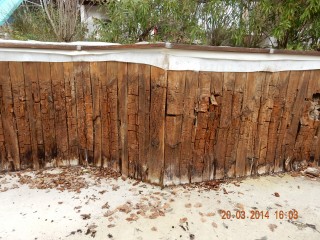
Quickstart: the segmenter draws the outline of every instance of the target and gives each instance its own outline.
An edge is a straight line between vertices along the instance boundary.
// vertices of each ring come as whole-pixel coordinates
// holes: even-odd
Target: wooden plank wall
[[[106,62],[45,63],[19,62],[0,62],[0,170],[12,170],[81,164],[113,168],[132,178],[163,185],[176,184],[239,177],[297,169],[305,160],[311,164],[320,164],[320,71],[294,71],[270,73],[265,72],[245,73],[233,73],[177,71],[166,71],[152,66],[130,63]]]

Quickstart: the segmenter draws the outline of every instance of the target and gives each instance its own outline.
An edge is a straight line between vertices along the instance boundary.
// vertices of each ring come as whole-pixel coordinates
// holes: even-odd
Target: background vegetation
[[[166,41],[178,43],[194,44],[240,46],[249,47],[259,47],[267,38],[276,48],[289,49],[303,49],[320,50],[320,5],[319,0],[230,0],[223,1],[216,0],[108,0],[100,5],[107,17],[107,21],[96,20],[98,29],[91,39],[102,41],[125,43],[134,43],[140,41]],[[84,30],[77,17],[77,24],[73,23],[76,27],[73,33],[67,38],[62,38],[57,35],[52,23],[43,8],[31,9],[21,7],[14,15],[14,21],[12,25],[12,36],[21,39],[53,40],[64,41],[83,40]],[[59,10],[57,5],[50,8]],[[99,39],[93,39],[98,35]]]

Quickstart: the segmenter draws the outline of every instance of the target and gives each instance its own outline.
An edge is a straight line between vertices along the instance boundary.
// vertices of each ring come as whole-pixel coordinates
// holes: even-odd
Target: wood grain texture
[[[163,184],[164,160],[164,145],[165,123],[165,110],[166,102],[167,80],[167,74],[164,70],[155,67],[151,67],[151,95],[150,118],[150,146],[150,159],[148,159],[148,181],[152,182],[156,184]]]

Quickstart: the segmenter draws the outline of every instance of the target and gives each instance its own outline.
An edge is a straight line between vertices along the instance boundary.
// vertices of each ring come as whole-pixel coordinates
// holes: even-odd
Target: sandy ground
[[[60,239],[189,239],[257,239],[265,240],[270,239],[320,239],[320,178],[310,178],[302,176],[293,177],[289,174],[248,179],[221,184],[213,182],[209,184],[161,188],[132,180],[77,167],[34,172],[30,172],[0,174],[0,240],[35,239],[39,240]],[[224,211],[230,211],[230,219],[224,219]],[[256,214],[256,219],[251,219],[252,211]],[[243,219],[237,219],[241,214],[245,214]],[[298,218],[293,220],[294,214],[298,214]],[[258,213],[263,211],[263,219]],[[279,212],[284,211],[283,217]]]

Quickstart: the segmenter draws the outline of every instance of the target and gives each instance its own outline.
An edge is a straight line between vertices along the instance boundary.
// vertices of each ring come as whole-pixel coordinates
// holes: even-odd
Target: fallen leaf
[[[215,228],[219,227],[218,226],[215,222],[212,222],[212,226]]]
[[[190,203],[188,203],[186,204],[185,205],[186,208],[191,208],[192,206],[192,204]]]
[[[185,217],[186,218],[181,218],[179,222],[181,223],[179,224],[182,224],[186,222],[187,222],[188,219]]]
[[[275,224],[269,224],[268,226],[271,231],[274,232],[274,231],[277,227],[277,225]]]
[[[195,209],[196,208],[198,208],[202,207],[202,204],[201,203],[198,203],[194,204]]]

